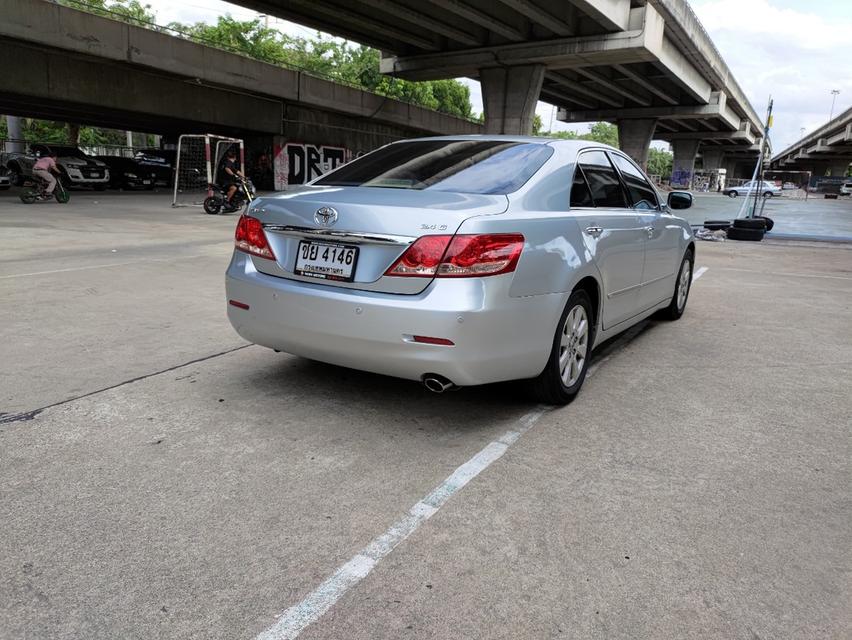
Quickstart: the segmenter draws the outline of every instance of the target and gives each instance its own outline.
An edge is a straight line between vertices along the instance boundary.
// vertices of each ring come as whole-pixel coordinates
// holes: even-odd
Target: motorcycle
[[[52,197],[46,193],[47,182],[36,176],[32,176],[29,182],[25,184],[25,188],[19,197],[24,204],[32,204],[38,201],[48,200]],[[62,204],[69,202],[70,198],[70,194],[67,189],[63,186],[61,180],[57,179],[52,196],[58,202]]]
[[[220,186],[215,184],[210,186],[214,191],[213,195],[208,196],[203,203],[203,207],[206,213],[213,215],[219,214],[220,212],[229,213],[241,210],[245,206],[250,205],[255,196],[255,191],[253,183],[250,179],[238,176],[237,190],[234,194],[229,205],[226,199],[229,185]]]

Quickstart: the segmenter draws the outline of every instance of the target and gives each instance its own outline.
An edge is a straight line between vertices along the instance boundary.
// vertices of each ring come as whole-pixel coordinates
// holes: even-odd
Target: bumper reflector
[[[248,304],[234,300],[229,300],[229,304],[235,307],[245,310],[249,310],[251,308]]]
[[[432,337],[412,335],[413,342],[427,344],[439,345],[448,346],[454,346],[454,343],[450,339]]]

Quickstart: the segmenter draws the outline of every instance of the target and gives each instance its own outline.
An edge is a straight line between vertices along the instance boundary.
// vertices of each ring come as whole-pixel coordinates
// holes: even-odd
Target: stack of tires
[[[751,218],[740,218],[733,220],[732,226],[727,229],[727,238],[732,240],[753,241],[762,241],[766,231],[769,231],[775,225],[772,219],[764,217],[753,217]]]

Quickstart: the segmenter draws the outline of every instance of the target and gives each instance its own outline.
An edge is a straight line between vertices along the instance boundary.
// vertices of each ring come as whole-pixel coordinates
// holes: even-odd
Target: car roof
[[[485,134],[471,134],[467,135],[441,136],[433,136],[407,139],[398,141],[393,144],[423,141],[499,141],[558,146],[566,148],[583,149],[591,147],[617,150],[612,146],[594,141],[574,139],[567,140],[560,138],[532,136]]]

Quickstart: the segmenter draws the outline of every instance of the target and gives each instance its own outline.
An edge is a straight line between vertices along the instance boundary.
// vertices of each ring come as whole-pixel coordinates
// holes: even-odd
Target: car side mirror
[[[667,202],[668,206],[671,210],[681,210],[690,208],[693,203],[693,197],[691,193],[683,191],[673,191],[668,194]]]

